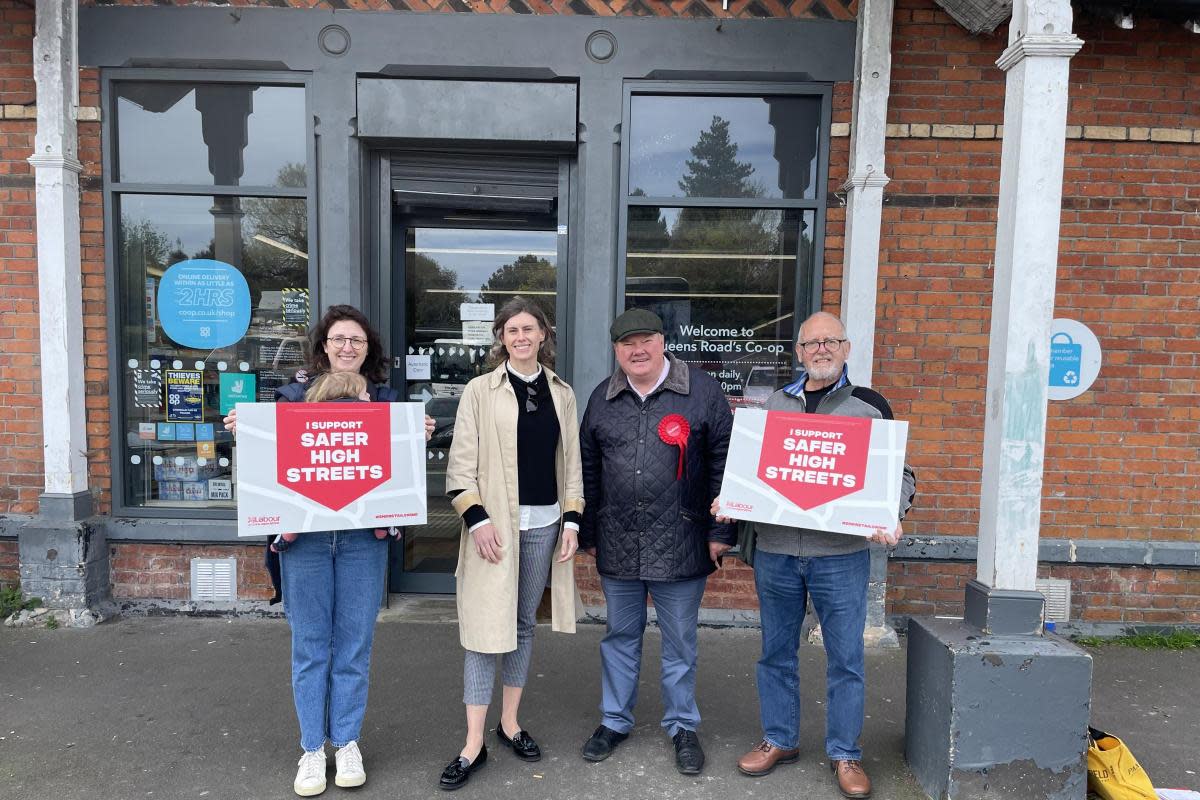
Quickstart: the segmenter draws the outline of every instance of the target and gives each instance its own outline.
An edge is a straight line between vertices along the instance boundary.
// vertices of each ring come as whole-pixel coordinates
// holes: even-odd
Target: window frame
[[[798,274],[795,287],[792,336],[794,340],[805,317],[821,309],[832,114],[832,84],[815,82],[655,81],[637,81],[624,82],[622,104],[622,144],[618,209],[617,274],[615,306],[618,314],[626,309],[626,293],[629,211],[631,206],[649,206],[673,208],[737,208],[814,211],[812,274],[806,287]],[[816,190],[813,199],[758,198],[706,198],[629,196],[630,150],[632,100],[635,95],[708,96],[798,96],[817,97],[820,101],[820,127],[818,134]],[[797,251],[794,268],[799,270],[800,255]],[[798,364],[792,352],[793,369]]]
[[[305,200],[309,242],[308,277],[311,315],[319,308],[316,147],[311,73],[286,71],[107,68],[100,73],[101,119],[101,180],[107,308],[108,364],[110,516],[117,517],[203,521],[219,525],[222,532],[236,520],[236,508],[190,508],[181,501],[178,506],[136,506],[126,503],[124,464],[129,455],[124,424],[126,385],[121,334],[125,321],[122,317],[122,271],[116,255],[120,221],[113,214],[118,195],[126,194],[289,198]],[[303,189],[251,185],[241,186],[123,182],[114,180],[114,168],[117,161],[117,101],[114,83],[247,84],[304,88],[306,185]],[[188,541],[192,536],[170,537]],[[228,537],[217,534],[216,539],[223,540]],[[142,538],[133,535],[116,538]],[[206,535],[204,541],[215,537]]]

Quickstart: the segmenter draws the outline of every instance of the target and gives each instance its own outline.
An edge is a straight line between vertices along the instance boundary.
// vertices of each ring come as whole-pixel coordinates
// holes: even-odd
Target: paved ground
[[[288,630],[284,621],[175,618],[129,618],[85,630],[0,629],[0,798],[7,800],[118,800],[138,798],[289,798],[298,746],[288,678]],[[545,758],[529,765],[500,750],[457,796],[529,800],[779,798],[834,798],[821,745],[823,653],[815,646],[802,648],[807,718],[800,762],[759,780],[738,775],[733,762],[759,735],[753,673],[759,634],[747,629],[703,630],[699,689],[708,766],[700,777],[686,778],[674,772],[671,745],[657,725],[657,632],[649,633],[638,722],[634,734],[609,761],[592,765],[579,759],[578,748],[596,724],[599,626],[583,626],[575,637],[553,634],[541,627],[522,722],[542,742]],[[434,786],[440,770],[462,745],[461,659],[454,625],[391,620],[381,623],[376,639],[370,708],[361,742],[370,779],[365,787],[348,793],[331,785],[325,798],[445,798]],[[1196,742],[1200,741],[1200,653],[1142,652],[1106,647],[1095,652],[1094,722],[1126,737],[1158,785],[1200,788]],[[904,651],[871,653],[864,748],[878,799],[897,800],[923,798],[903,765]]]

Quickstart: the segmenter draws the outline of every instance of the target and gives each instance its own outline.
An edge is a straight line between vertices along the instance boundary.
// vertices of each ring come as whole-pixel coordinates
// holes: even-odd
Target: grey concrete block
[[[1075,800],[1083,796],[1086,786],[1086,730],[1090,713],[1091,655],[1062,638],[1038,636],[991,637],[960,620],[914,618],[909,623],[905,736],[906,758],[923,791],[935,798],[1019,798],[1023,800]]]

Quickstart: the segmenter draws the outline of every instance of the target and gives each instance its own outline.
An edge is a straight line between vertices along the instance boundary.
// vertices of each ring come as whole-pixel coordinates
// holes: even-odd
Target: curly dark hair
[[[329,307],[317,325],[310,331],[308,339],[309,360],[308,377],[310,381],[318,375],[330,371],[331,367],[324,345],[331,326],[340,321],[351,321],[357,323],[366,333],[368,341],[366,357],[360,369],[360,374],[373,384],[384,384],[389,378],[388,360],[378,333],[361,311],[351,305],[335,305]]]
[[[538,353],[538,362],[553,369],[556,356],[556,335],[543,308],[536,301],[517,295],[503,305],[496,315],[492,327],[494,342],[488,354],[487,365],[494,367],[504,362],[508,357],[507,349],[501,341],[501,333],[509,320],[521,313],[527,313],[533,316],[545,336]]]

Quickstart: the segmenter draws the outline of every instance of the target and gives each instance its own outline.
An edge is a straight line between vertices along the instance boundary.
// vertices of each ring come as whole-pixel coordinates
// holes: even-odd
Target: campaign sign
[[[251,317],[250,293],[246,279],[239,270],[230,264],[210,259],[193,259],[174,264],[164,273],[158,290],[157,307],[160,323],[168,338],[185,347],[203,349],[215,349],[229,347],[242,339],[248,328]]]
[[[729,517],[795,527],[864,536],[895,530],[898,518],[908,422],[807,414],[740,408],[735,411],[734,424],[720,495],[721,513]]]
[[[381,403],[335,402],[331,403],[239,403],[236,435],[238,456],[237,487],[239,536],[273,535],[280,533],[417,525],[426,523],[424,412],[421,403]]]

